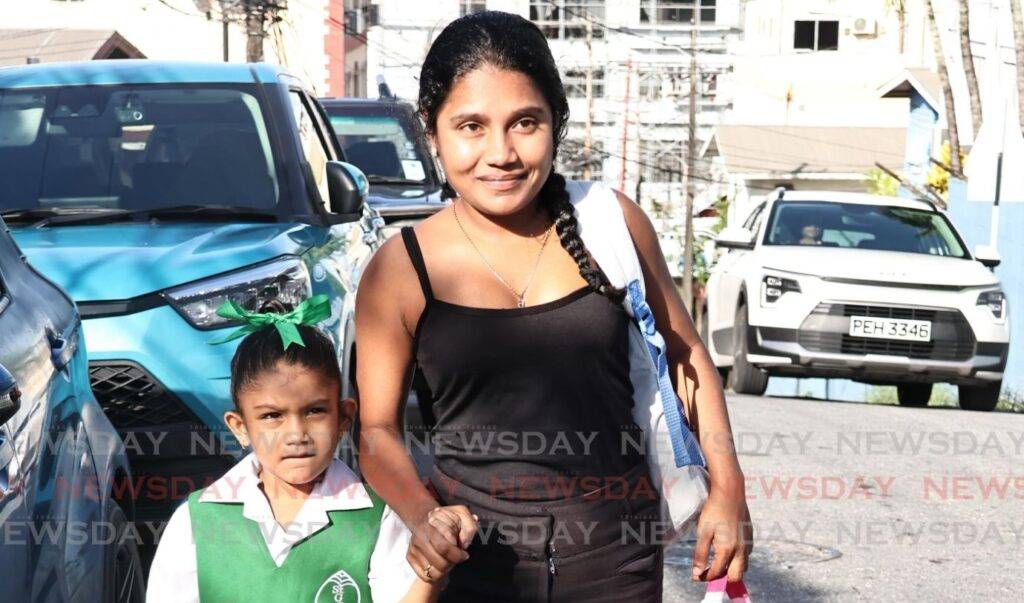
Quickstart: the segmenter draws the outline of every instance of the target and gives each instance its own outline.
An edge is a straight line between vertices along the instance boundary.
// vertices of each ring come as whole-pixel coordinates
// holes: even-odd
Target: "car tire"
[[[931,396],[933,386],[929,383],[922,384],[916,383],[904,384],[897,385],[897,395],[898,401],[901,406],[912,407],[923,407],[927,406]]]
[[[734,360],[731,372],[731,383],[732,389],[736,394],[763,395],[767,388],[769,377],[767,373],[751,364],[747,361],[748,345],[747,339],[748,315],[746,306],[742,305],[737,310],[736,319],[734,323]]]
[[[961,409],[976,411],[982,411],[989,412],[995,409],[999,401],[1002,385],[1002,381],[969,386],[963,385],[959,386],[959,401]]]
[[[129,526],[126,516],[120,506],[111,501],[111,510],[106,520],[116,538],[107,546],[106,561],[104,565],[104,591],[102,600],[106,603],[142,603],[145,598],[145,588],[142,567],[136,541],[128,532]]]

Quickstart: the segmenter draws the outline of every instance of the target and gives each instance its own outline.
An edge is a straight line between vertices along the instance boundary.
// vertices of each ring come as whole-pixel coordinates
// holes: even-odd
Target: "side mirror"
[[[751,250],[755,247],[754,238],[754,233],[745,228],[739,227],[727,227],[721,231],[715,239],[715,243],[716,247],[730,249],[740,249]]]
[[[13,377],[7,369],[0,365],[0,425],[4,424],[16,414],[20,407],[20,392]]]
[[[1001,264],[1001,257],[997,250],[991,246],[979,244],[975,246],[974,255],[975,259],[988,268],[992,269]]]
[[[337,223],[356,221],[361,217],[363,206],[369,191],[369,181],[363,172],[353,164],[339,161],[330,161],[326,164],[329,198],[329,207],[334,219]]]

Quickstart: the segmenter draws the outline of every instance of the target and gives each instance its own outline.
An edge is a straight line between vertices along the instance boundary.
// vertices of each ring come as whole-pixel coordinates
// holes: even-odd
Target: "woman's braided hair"
[[[435,133],[438,114],[456,80],[460,77],[484,65],[525,74],[534,82],[551,108],[553,121],[553,157],[557,157],[558,148],[566,133],[568,123],[569,107],[558,69],[544,35],[536,25],[521,16],[497,11],[484,11],[470,14],[451,22],[432,44],[421,69],[418,105],[428,133]],[[567,191],[565,178],[553,169],[539,192],[539,198],[554,223],[561,244],[577,264],[580,274],[591,288],[620,303],[626,294],[623,289],[614,287],[600,268],[591,262],[588,252],[579,234],[579,226]],[[445,195],[455,197],[455,191],[445,182]]]

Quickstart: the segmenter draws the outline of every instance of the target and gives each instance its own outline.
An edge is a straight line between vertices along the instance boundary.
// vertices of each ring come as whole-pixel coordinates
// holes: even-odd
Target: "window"
[[[678,65],[672,66],[664,65],[656,68],[643,68],[638,71],[638,98],[645,100],[658,100],[677,96],[682,97],[687,96],[689,89],[689,67]]]
[[[761,214],[765,207],[765,203],[761,203],[754,209],[744,222],[742,226],[744,228],[752,231],[756,231],[755,224],[760,224]]]
[[[700,72],[700,81],[699,92],[707,97],[711,99],[715,98],[717,94],[717,73]]]
[[[549,39],[563,39],[586,38],[589,23],[593,38],[598,38],[604,36],[605,4],[604,0],[530,0],[529,18],[537,24]]]
[[[317,121],[313,115],[302,93],[292,90],[290,94],[295,121],[298,127],[303,154],[309,166],[313,179],[322,201],[326,203],[329,198],[326,174],[326,165],[329,159],[329,155],[326,149],[326,144],[317,128]]]
[[[792,202],[780,201],[774,205],[769,222],[765,244],[771,245],[812,245],[879,250],[967,258],[965,249],[946,218],[938,212],[909,208],[843,203],[808,201]]]
[[[801,50],[824,51],[834,51],[838,49],[839,21],[795,21],[794,26],[794,49]]]
[[[569,98],[586,98],[586,91],[587,73],[585,69],[574,69],[572,70],[567,70],[563,78],[563,85]],[[591,85],[593,98],[602,98],[604,95],[604,73],[603,69],[593,69],[591,72]]]
[[[261,94],[254,85],[202,84],[159,84],[155,85],[68,86],[50,88],[0,91],[0,210],[39,208],[73,211],[83,209],[154,209],[183,204],[212,204],[265,209],[279,206],[278,171],[259,98]]]
[[[647,23],[663,25],[687,25],[693,20],[693,16],[698,4],[698,0],[640,0],[640,17],[641,23]],[[700,23],[714,24],[716,20],[716,0],[699,0],[700,19]]]
[[[587,159],[583,140],[566,139],[559,151],[559,172],[569,179],[599,181],[603,179],[603,166],[604,160],[607,155],[604,150],[604,144],[602,140],[592,140],[589,162]],[[585,174],[584,167],[589,167],[589,175]]]
[[[383,106],[379,107],[336,106],[328,107],[331,126],[348,160],[364,172],[372,184],[399,181],[435,184],[429,156],[423,143],[423,136],[412,115]]]
[[[486,0],[460,0],[460,16],[464,16],[472,13],[481,12],[487,10],[487,4]]]
[[[685,142],[681,140],[650,140],[642,137],[639,142],[640,167],[642,171],[645,182],[681,182],[683,173],[683,163],[685,155]]]

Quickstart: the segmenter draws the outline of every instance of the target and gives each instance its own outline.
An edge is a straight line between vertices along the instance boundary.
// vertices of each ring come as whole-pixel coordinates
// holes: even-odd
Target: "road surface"
[[[728,404],[755,529],[755,547],[747,579],[754,601],[915,601],[1018,600],[1024,587],[1024,414],[968,412],[950,408],[913,408],[803,399],[767,398],[729,395]],[[668,549],[665,570],[665,602],[699,601],[704,590],[689,580],[692,545],[684,542]]]

